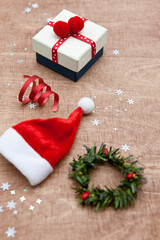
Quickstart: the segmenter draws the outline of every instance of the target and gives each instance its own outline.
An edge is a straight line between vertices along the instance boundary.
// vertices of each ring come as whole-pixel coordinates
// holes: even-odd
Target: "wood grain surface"
[[[83,96],[94,97],[96,106],[95,113],[82,118],[76,139],[70,152],[57,166],[53,174],[36,189],[30,186],[26,179],[5,159],[0,155],[0,185],[4,182],[8,182],[11,186],[9,191],[0,191],[0,206],[3,206],[4,212],[0,212],[0,240],[8,239],[5,233],[9,227],[15,227],[16,233],[13,239],[20,240],[121,240],[160,240],[160,234],[160,130],[160,99],[159,95],[160,91],[160,0],[154,0],[119,0],[37,0],[39,7],[35,9],[31,7],[31,13],[21,14],[31,1],[23,0],[0,0],[0,95],[0,135],[8,128],[17,123],[25,120],[34,118],[67,117],[76,108],[78,100]],[[139,193],[134,206],[122,211],[115,211],[111,208],[95,213],[93,209],[89,207],[83,208],[77,204],[74,191],[70,188],[75,184],[67,177],[70,170],[69,162],[79,154],[84,154],[83,142],[92,147],[95,141],[99,146],[103,140],[108,146],[119,147],[126,144],[130,146],[130,151],[122,151],[123,155],[134,154],[145,167],[145,175],[147,182]],[[107,28],[109,32],[108,41],[104,49],[104,55],[77,83],[73,82],[50,70],[36,63],[35,54],[32,49],[32,38],[46,23],[47,18],[52,18],[64,8],[85,17]],[[23,81],[23,74],[41,76],[60,96],[60,104],[58,113],[52,113],[53,96],[49,99],[48,103],[42,108],[38,106],[34,109],[30,109],[27,105],[22,105],[16,100]],[[107,165],[103,168],[99,167],[93,171],[91,183],[113,187],[117,186],[121,178],[118,171]],[[6,208],[7,202],[12,200],[16,202],[17,215],[13,215],[13,211]],[[95,119],[100,120],[100,125],[96,126],[91,123]],[[131,98],[135,101],[134,105],[129,105],[126,101]],[[115,93],[117,89],[123,90],[123,95],[119,96]],[[35,203],[38,197],[43,201],[40,205]],[[18,198],[25,195],[26,201],[22,202]],[[29,210],[30,204],[35,206],[34,212]],[[120,50],[118,55],[112,54],[115,49]],[[15,195],[11,195],[10,190],[16,190]],[[17,63],[20,59],[24,62]],[[119,128],[115,132],[114,128]],[[25,188],[29,192],[24,192]]]

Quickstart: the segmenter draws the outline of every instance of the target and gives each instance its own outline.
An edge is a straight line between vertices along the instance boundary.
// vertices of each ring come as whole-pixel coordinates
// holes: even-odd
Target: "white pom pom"
[[[94,109],[95,105],[92,99],[87,97],[84,97],[83,99],[82,97],[78,103],[78,107],[81,107],[84,113],[84,114],[88,114],[92,112]]]

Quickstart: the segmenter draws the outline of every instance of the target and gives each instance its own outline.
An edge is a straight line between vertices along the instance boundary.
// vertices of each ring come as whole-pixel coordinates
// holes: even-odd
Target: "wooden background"
[[[16,123],[32,118],[67,117],[74,110],[79,99],[84,96],[92,97],[96,96],[95,100],[96,108],[95,113],[82,118],[76,139],[70,152],[57,166],[53,174],[36,189],[31,187],[27,181],[13,166],[0,155],[0,185],[5,181],[11,185],[10,190],[15,190],[16,194],[11,196],[10,191],[0,191],[0,203],[5,211],[0,214],[0,240],[8,239],[4,232],[10,227],[15,227],[17,232],[14,239],[19,240],[84,240],[88,239],[97,240],[120,240],[124,239],[133,240],[160,240],[160,153],[159,149],[160,141],[160,116],[159,112],[160,106],[160,57],[160,0],[154,0],[97,0],[36,0],[39,5],[37,9],[32,8],[31,13],[21,14],[31,1],[23,0],[0,0],[0,70],[0,100],[1,104],[0,111],[0,134]],[[126,152],[122,151],[123,154],[134,154],[145,167],[145,175],[148,181],[138,195],[135,206],[122,211],[115,211],[111,208],[95,213],[93,209],[89,207],[83,208],[77,204],[74,192],[71,188],[74,184],[67,176],[70,170],[69,162],[79,154],[84,154],[83,141],[90,147],[96,142],[98,146],[103,140],[108,146],[119,147],[126,144],[130,146],[130,151]],[[109,32],[108,42],[105,46],[103,57],[76,83],[69,80],[36,63],[35,54],[32,49],[32,38],[46,23],[46,18],[56,16],[63,8],[67,9],[91,20],[107,28]],[[53,115],[52,110],[53,96],[42,109],[38,106],[34,109],[21,105],[17,100],[17,96],[24,80],[23,74],[32,75],[36,74],[42,77],[60,96],[60,104],[59,111]],[[101,186],[105,184],[111,187],[115,187],[121,178],[119,172],[106,165],[103,169],[99,167],[91,173],[93,183]],[[16,216],[6,207],[7,202],[13,200],[17,203],[16,208],[19,212]],[[91,125],[94,119],[100,120],[100,126]],[[119,96],[114,93],[118,89],[123,90],[123,95]],[[41,206],[34,203],[38,197],[42,200]],[[129,106],[126,100],[133,99],[135,103]],[[24,195],[27,199],[22,203],[18,198]],[[33,212],[28,209],[31,204],[36,206]],[[112,54],[115,49],[119,50],[119,55]],[[24,62],[17,63],[20,59]],[[114,131],[115,126],[119,131]],[[24,192],[25,188],[29,192]]]

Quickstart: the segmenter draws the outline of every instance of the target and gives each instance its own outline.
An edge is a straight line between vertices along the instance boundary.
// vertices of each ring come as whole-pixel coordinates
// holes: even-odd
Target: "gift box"
[[[76,82],[102,55],[103,53],[103,48],[107,40],[107,29],[83,17],[81,17],[84,23],[83,29],[77,33],[70,32],[65,36],[61,37],[57,36],[53,30],[55,25],[59,21],[63,21],[68,23],[69,20],[77,15],[69,11],[64,9],[33,37],[33,49],[36,53],[36,58],[39,63],[51,69]]]

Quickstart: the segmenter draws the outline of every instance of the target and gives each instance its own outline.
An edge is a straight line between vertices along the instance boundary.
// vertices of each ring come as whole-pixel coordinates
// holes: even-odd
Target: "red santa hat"
[[[83,113],[87,114],[93,111],[94,107],[94,102],[89,98],[82,98],[78,104],[78,108],[71,113],[68,119],[59,118],[41,119],[35,119],[22,122],[8,129],[0,138],[0,153],[11,163],[27,178],[31,185],[36,185],[43,181],[53,170],[60,159],[64,157],[70,150],[76,135],[80,121],[82,117]]]

